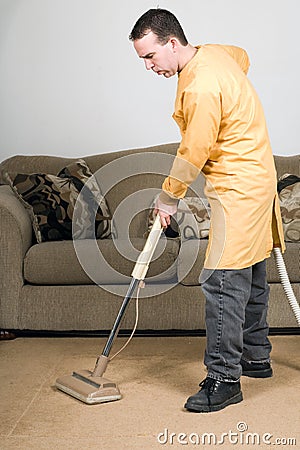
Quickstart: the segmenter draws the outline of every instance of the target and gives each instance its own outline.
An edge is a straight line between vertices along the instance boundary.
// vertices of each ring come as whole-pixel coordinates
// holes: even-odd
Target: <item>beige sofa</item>
[[[50,156],[14,156],[0,163],[0,328],[12,330],[51,331],[101,331],[110,329],[128,287],[131,273],[138,251],[142,249],[148,225],[149,208],[154,197],[159,191],[163,179],[170,169],[177,147],[175,143],[147,148],[122,151],[89,156],[83,158],[97,178],[113,218],[113,235],[106,239],[81,239],[76,249],[71,240],[36,243],[29,212],[7,184],[5,173],[41,173],[55,174],[75,159]],[[150,266],[149,281],[141,292],[139,330],[184,330],[190,332],[205,329],[204,314],[204,300],[198,280],[208,239],[188,239],[183,242],[178,238],[162,238],[157,252],[158,256]],[[269,325],[274,328],[291,329],[296,328],[297,324],[281,286],[273,256],[268,261],[268,279],[270,287]],[[285,261],[296,296],[300,299],[300,243],[288,242]],[[300,156],[280,157],[276,155],[275,160],[279,176],[285,173],[300,175]],[[131,329],[134,323],[135,309],[132,301],[122,324],[122,329]],[[192,195],[202,195],[203,181],[201,175],[188,192]]]

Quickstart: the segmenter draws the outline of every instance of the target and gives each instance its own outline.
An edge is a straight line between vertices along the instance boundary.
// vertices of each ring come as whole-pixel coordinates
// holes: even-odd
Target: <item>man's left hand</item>
[[[160,214],[160,218],[162,226],[163,227],[165,228],[169,226],[171,221],[171,216],[173,216],[177,211],[177,204],[175,205],[168,205],[161,202],[159,198],[158,198],[155,204],[154,214]]]

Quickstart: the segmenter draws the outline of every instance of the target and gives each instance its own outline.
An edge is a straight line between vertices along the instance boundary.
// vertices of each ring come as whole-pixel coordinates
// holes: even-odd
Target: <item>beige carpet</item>
[[[206,414],[197,414],[186,412],[183,407],[187,397],[198,390],[198,383],[206,376],[202,361],[205,343],[205,338],[188,337],[170,338],[135,337],[128,347],[109,365],[105,376],[117,383],[123,395],[122,400],[98,405],[87,405],[53,388],[57,376],[71,373],[75,369],[93,369],[97,354],[101,352],[106,339],[86,338],[19,338],[13,341],[0,342],[0,407],[1,411],[0,432],[0,449],[73,449],[121,449],[198,448],[204,449],[219,448],[229,449],[300,448],[299,418],[300,414],[299,373],[300,365],[299,348],[300,336],[272,336],[274,377],[270,379],[258,380],[242,377],[244,401],[218,412]],[[124,342],[124,338],[119,338],[113,351]]]

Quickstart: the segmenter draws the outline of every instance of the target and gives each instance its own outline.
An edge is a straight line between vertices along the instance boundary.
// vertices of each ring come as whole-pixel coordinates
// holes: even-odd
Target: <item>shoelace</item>
[[[221,382],[212,378],[207,378],[201,382],[199,386],[203,389],[205,389],[207,390],[209,394],[211,394],[217,389]]]
[[[199,386],[203,389],[207,390],[206,391],[206,394],[209,407],[211,407],[211,402],[210,395],[217,389],[221,382],[217,380],[211,378],[207,378],[201,382]]]

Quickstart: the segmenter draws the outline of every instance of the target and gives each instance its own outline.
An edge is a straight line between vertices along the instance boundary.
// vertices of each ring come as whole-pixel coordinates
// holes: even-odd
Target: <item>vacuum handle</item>
[[[134,268],[131,275],[134,278],[138,280],[144,280],[146,276],[152,257],[161,235],[162,227],[159,214],[157,214],[156,218],[152,227],[149,235],[143,249],[138,258]]]
[[[142,251],[139,256],[132,273],[132,279],[129,287],[111,331],[102,353],[98,358],[92,375],[94,377],[101,377],[106,369],[108,359],[114,340],[118,333],[121,322],[134,291],[139,281],[140,280],[144,280],[151,260],[161,234],[162,228],[159,215],[157,215],[149,235]]]

